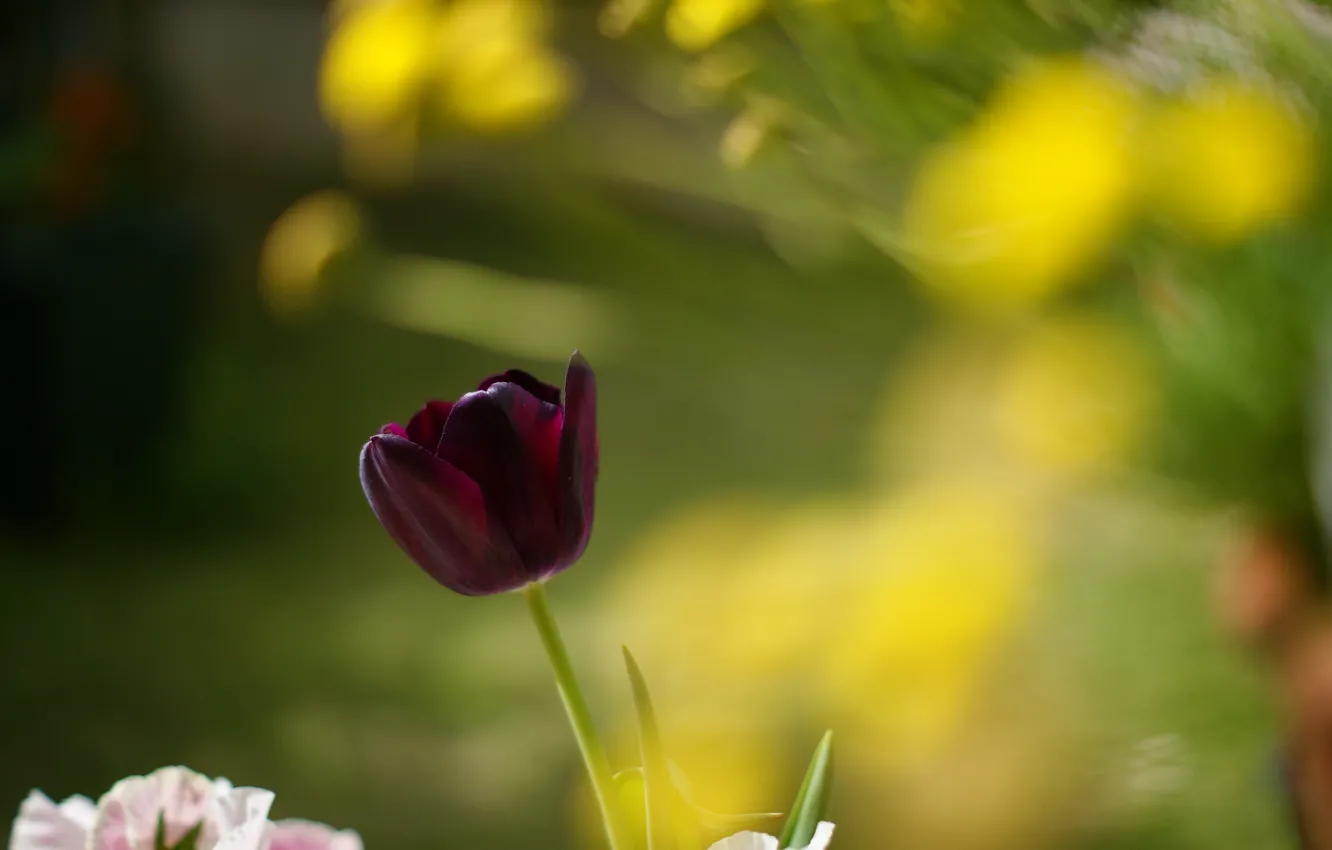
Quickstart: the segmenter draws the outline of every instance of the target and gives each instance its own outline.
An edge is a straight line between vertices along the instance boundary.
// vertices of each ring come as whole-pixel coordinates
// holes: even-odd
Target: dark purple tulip
[[[595,375],[587,361],[576,351],[567,365],[563,406],[559,390],[518,369],[489,378],[456,402],[430,401],[404,427],[392,422],[369,440],[361,452],[360,473],[364,492],[377,518],[402,549],[433,578],[458,593],[476,596],[512,591],[565,569],[581,556],[590,538],[598,464]]]

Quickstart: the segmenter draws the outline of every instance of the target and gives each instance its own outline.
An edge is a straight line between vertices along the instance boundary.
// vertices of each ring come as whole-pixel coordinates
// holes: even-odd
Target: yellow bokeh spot
[[[1218,243],[1231,242],[1297,211],[1312,185],[1316,166],[1312,130],[1299,113],[1276,94],[1238,81],[1213,81],[1189,98],[1165,104],[1156,110],[1145,131],[1143,148],[1144,190],[1157,212],[1170,223],[1198,239]]]
[[[321,107],[331,123],[343,130],[353,132],[373,131],[395,122],[415,106],[427,80],[430,39],[435,12],[434,7],[424,0],[378,0],[359,4],[344,12],[328,39],[319,72],[319,92]]]
[[[838,615],[841,626],[821,644],[828,650],[822,667],[830,709],[877,740],[876,756],[887,762],[912,762],[937,752],[957,727],[990,657],[1024,614],[1034,590],[1040,559],[1039,539],[1031,520],[998,488],[966,482],[937,481],[906,492],[871,518],[861,559],[863,579],[857,591],[844,599]]]
[[[753,20],[763,10],[764,0],[674,0],[666,14],[666,32],[671,41],[682,49],[689,51],[700,51],[712,45],[722,38]]]
[[[548,120],[566,104],[575,88],[575,78],[571,69],[563,59],[543,49],[536,48],[510,57],[506,62],[480,63],[457,70],[443,89],[448,107],[459,122],[474,129],[494,132],[518,128]]]
[[[567,63],[544,46],[543,39],[550,24],[548,7],[534,0],[462,0],[449,6],[440,20],[436,35],[436,69],[441,76],[440,103],[446,113],[472,129],[491,132],[504,131],[544,121],[563,108],[575,89],[575,75]]]
[[[361,217],[356,203],[342,192],[326,191],[307,196],[290,207],[272,224],[261,250],[259,272],[263,295],[273,310],[279,313],[297,312],[307,306],[316,294],[321,275],[331,259],[352,245],[361,233]]]
[[[1136,98],[1114,75],[1082,60],[1059,60],[1029,68],[1003,86],[975,126],[928,157],[917,176],[904,213],[904,232],[925,283],[939,296],[968,306],[990,309],[1029,305],[1070,284],[1106,247],[1128,209],[1133,182],[1128,140],[1136,112]]]
[[[1039,326],[1020,342],[1003,367],[999,379],[998,416],[1000,428],[1010,446],[1024,460],[1039,469],[1060,474],[1080,474],[1099,470],[1123,458],[1133,447],[1147,425],[1152,405],[1152,381],[1144,356],[1130,335],[1107,320],[1085,317],[1054,320]]]
[[[711,582],[724,616],[709,627],[713,633],[708,663],[726,682],[770,683],[801,676],[808,665],[818,663],[820,638],[825,634],[849,588],[839,578],[855,555],[855,512],[849,505],[810,505],[774,516],[764,534],[751,543],[745,554]]]

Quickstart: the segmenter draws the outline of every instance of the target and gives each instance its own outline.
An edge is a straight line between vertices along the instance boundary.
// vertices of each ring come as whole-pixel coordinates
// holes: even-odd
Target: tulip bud
[[[588,362],[576,351],[567,366],[563,405],[560,390],[516,369],[488,379],[456,402],[430,401],[404,427],[392,422],[369,440],[361,452],[360,471],[363,488],[372,510],[403,551],[438,582],[463,595],[487,595],[515,590],[565,569],[581,556],[591,534],[598,463],[595,376]]]

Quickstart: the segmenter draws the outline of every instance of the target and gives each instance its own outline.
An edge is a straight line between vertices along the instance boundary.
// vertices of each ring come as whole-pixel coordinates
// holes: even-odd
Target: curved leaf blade
[[[638,720],[647,816],[647,850],[676,850],[674,823],[675,793],[668,761],[665,756],[655,713],[643,674],[636,661],[627,647],[622,647]]]
[[[832,778],[832,730],[825,732],[817,746],[779,838],[779,848],[806,848],[814,836],[818,823],[826,817]]]

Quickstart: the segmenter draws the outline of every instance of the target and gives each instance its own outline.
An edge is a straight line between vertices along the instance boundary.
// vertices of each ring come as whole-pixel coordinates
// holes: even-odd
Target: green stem
[[[522,592],[555,676],[556,683],[600,809],[611,850],[630,850],[631,844],[625,840],[610,764],[596,732],[592,718],[575,676],[565,645],[551,611],[543,581],[526,586]]]

